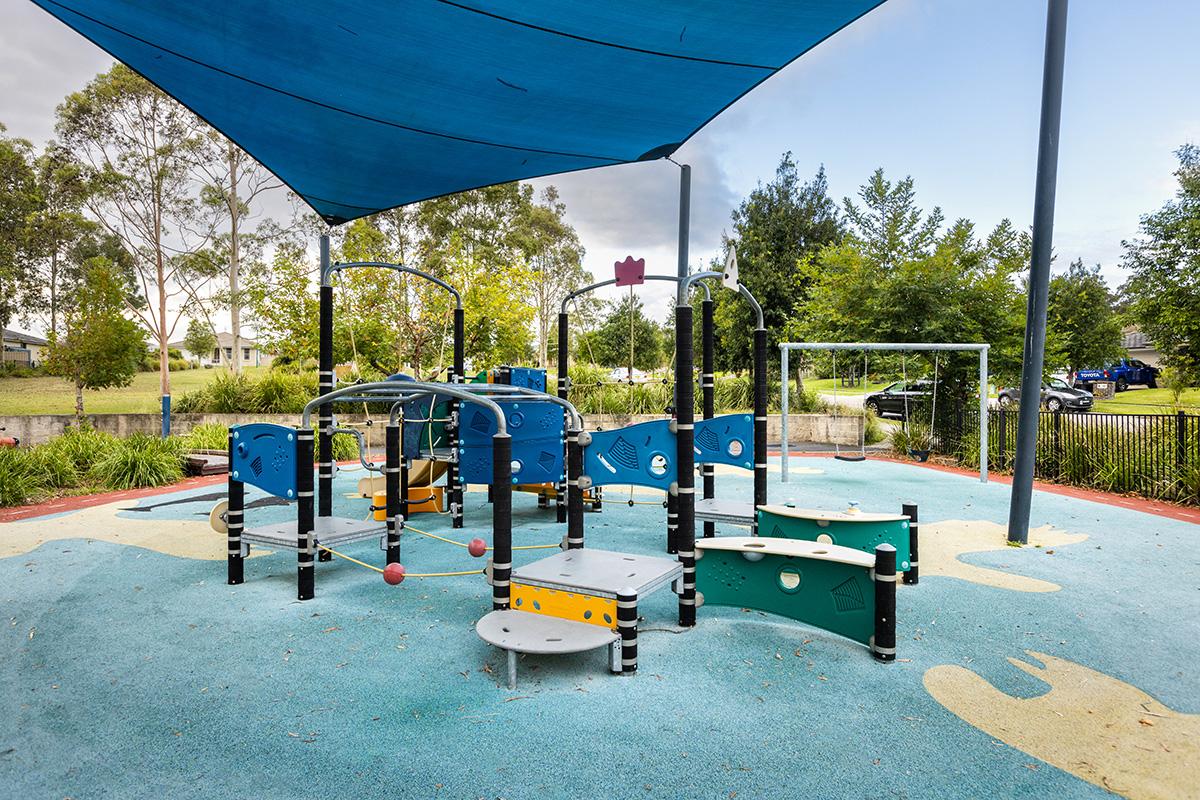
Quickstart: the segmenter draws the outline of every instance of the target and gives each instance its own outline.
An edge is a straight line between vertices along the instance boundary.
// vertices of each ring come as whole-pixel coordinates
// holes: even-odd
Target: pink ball
[[[474,557],[482,557],[487,551],[487,544],[482,538],[473,538],[468,544],[467,548],[470,555]]]
[[[399,585],[405,578],[406,570],[404,566],[398,563],[390,563],[385,568],[383,572],[383,577],[386,583],[390,585]]]

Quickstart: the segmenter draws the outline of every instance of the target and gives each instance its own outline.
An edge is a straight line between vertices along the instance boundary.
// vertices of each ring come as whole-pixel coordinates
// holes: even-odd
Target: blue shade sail
[[[732,102],[815,45],[884,0],[356,0],[205,0],[32,0],[179,100],[268,167],[332,224],[423,199],[501,182],[667,156]]]

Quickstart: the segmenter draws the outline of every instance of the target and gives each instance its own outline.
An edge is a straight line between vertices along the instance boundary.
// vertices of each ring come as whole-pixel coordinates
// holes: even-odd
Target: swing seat
[[[921,463],[927,462],[931,454],[931,450],[921,450],[909,449],[909,455]]]
[[[862,455],[840,455],[835,455],[835,460],[850,462],[861,462],[866,460],[866,457]]]

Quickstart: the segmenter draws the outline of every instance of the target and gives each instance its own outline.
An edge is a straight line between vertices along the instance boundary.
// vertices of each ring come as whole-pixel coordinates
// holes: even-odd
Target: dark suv
[[[915,380],[906,382],[898,381],[878,391],[868,395],[864,401],[864,406],[878,416],[893,415],[904,419],[906,414],[906,406],[909,413],[924,405],[932,393],[932,382],[928,380]]]
[[[1093,403],[1093,396],[1090,392],[1073,388],[1060,378],[1049,378],[1043,381],[1041,392],[1041,405],[1050,411],[1072,411],[1085,412],[1091,410]],[[998,391],[998,403],[1003,408],[1011,407],[1019,401],[1020,393],[1019,387],[1008,387]]]

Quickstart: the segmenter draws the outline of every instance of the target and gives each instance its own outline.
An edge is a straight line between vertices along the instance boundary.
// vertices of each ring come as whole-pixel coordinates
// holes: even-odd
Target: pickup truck
[[[1157,378],[1159,370],[1135,359],[1121,359],[1110,367],[1098,370],[1078,370],[1070,376],[1072,386],[1090,391],[1096,381],[1112,381],[1117,392],[1125,391],[1131,385],[1143,385],[1152,389],[1157,388]]]

